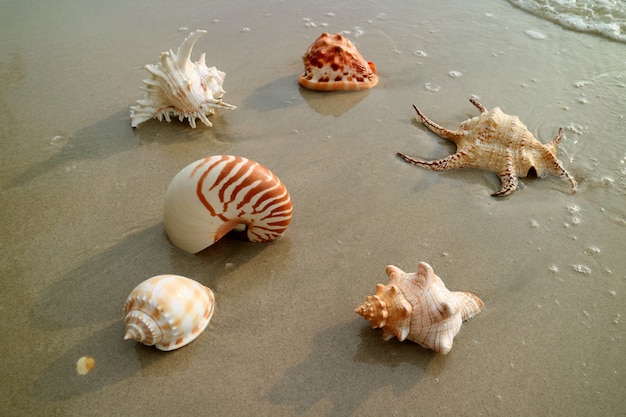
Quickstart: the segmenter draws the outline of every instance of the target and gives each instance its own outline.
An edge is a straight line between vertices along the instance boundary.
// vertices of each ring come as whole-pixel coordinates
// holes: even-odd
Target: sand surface
[[[0,6],[0,255],[2,320],[0,412],[3,416],[195,416],[504,416],[558,416],[623,415],[626,408],[626,256],[626,140],[624,134],[626,67],[623,43],[567,30],[517,9],[504,0],[428,2],[309,2],[189,1],[3,2]],[[283,239],[265,246],[227,238],[194,256],[173,247],[165,236],[162,220],[163,195],[170,181],[187,163],[214,154],[239,154],[268,166],[287,186],[294,202],[294,218]],[[474,94],[488,108],[498,107],[519,117],[542,142],[550,141],[560,126],[566,131],[557,155],[580,184],[575,195],[566,182],[554,177],[524,179],[520,190],[501,200],[490,196],[500,184],[496,175],[478,170],[434,172],[405,164],[394,155],[399,151],[430,160],[454,153],[454,145],[432,134],[416,121],[412,103],[441,125],[452,128],[478,112],[467,100]],[[485,311],[464,324],[448,356],[438,355],[410,342],[386,341],[352,310],[386,280],[385,265],[393,264],[412,272],[419,261],[429,262],[451,290],[472,291],[484,300]],[[225,101],[239,107],[211,116],[214,127],[152,121],[130,128],[129,106],[142,96],[143,65],[156,62],[162,51],[176,49],[191,30],[208,30],[195,46],[193,59],[206,51],[208,64],[227,72]],[[213,289],[218,304],[208,329],[192,344],[168,354],[124,339],[122,304],[130,291],[145,278],[164,273],[184,274]],[[322,32],[346,32],[366,58],[377,63],[380,85],[366,92],[327,94],[302,90],[296,83],[304,50]],[[75,362],[86,354],[97,360],[94,370],[85,376],[76,375]]]

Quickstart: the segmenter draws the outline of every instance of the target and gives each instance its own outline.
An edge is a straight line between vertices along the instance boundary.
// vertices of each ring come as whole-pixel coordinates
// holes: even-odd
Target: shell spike
[[[394,280],[401,277],[402,276],[404,272],[399,268],[393,265],[388,265],[386,268],[386,273],[390,281]]]
[[[472,97],[468,100],[480,111],[481,114],[487,113],[487,109],[481,104],[479,103],[477,98],[476,97]]]
[[[432,267],[428,264],[424,262],[420,262],[417,267],[417,275],[426,278],[432,277],[434,275],[434,271]]]
[[[449,353],[451,351],[453,343],[453,337],[451,337],[447,334],[442,334],[438,335],[440,336],[438,340],[436,340],[436,346],[438,346],[438,353],[445,355]]]
[[[191,33],[183,42],[179,48],[178,48],[175,61],[180,65],[181,64],[185,65],[188,62],[190,62],[192,50],[195,43],[200,37],[208,32],[205,30],[197,30]]]
[[[461,315],[463,322],[473,317],[482,311],[484,304],[481,299],[472,293],[468,292],[453,292],[452,294],[456,296],[459,302],[459,307]]]
[[[547,145],[551,147],[551,151],[555,156],[556,152],[556,148],[558,144],[562,141],[563,137],[563,129],[561,126],[555,136]]]

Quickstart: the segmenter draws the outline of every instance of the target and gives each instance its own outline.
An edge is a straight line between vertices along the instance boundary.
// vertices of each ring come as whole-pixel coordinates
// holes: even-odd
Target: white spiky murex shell
[[[144,80],[146,93],[144,98],[137,101],[130,109],[131,127],[136,127],[141,123],[153,118],[170,122],[172,116],[178,116],[180,122],[187,118],[192,128],[196,128],[196,119],[200,119],[206,126],[213,126],[207,116],[214,114],[215,108],[232,109],[237,107],[221,101],[225,93],[222,86],[226,74],[215,67],[207,67],[205,60],[206,54],[201,54],[200,59],[195,63],[191,61],[191,54],[193,46],[199,37],[208,32],[204,30],[197,30],[187,37],[175,53],[171,50],[167,52],[163,52],[159,63],[146,65],[145,69],[150,73],[150,77]]]
[[[290,222],[292,214],[292,202],[287,189],[277,176],[261,164],[243,157],[228,155],[215,155],[193,162],[179,172],[171,182],[166,192],[164,208],[164,226],[170,241],[176,246],[189,253],[196,253],[210,246],[238,225],[245,225],[247,238],[252,242],[268,242],[280,237]]]
[[[439,353],[446,354],[451,350],[454,337],[458,334],[463,322],[479,313],[483,307],[483,302],[474,294],[467,292],[453,292],[448,290],[442,280],[434,272],[431,266],[424,262],[420,262],[416,273],[407,273],[392,265],[387,266],[386,271],[389,278],[388,285],[378,284],[374,295],[368,296],[366,301],[354,310],[355,312],[371,322],[372,328],[381,328],[383,332],[383,339],[388,340],[395,336],[401,341],[408,339],[427,349],[431,349]]]
[[[160,350],[169,351],[185,346],[196,338],[204,331],[212,316],[215,304],[214,294],[210,289],[191,279],[176,275],[158,275],[142,282],[129,294],[124,305],[126,332],[124,339],[131,339],[149,346],[153,345]]]

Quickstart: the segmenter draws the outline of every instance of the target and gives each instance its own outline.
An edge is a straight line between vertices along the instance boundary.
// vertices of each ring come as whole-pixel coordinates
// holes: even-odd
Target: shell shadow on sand
[[[294,100],[296,97],[296,92],[298,88],[297,75],[292,75],[279,78],[272,81],[255,89],[243,102],[242,108],[255,110],[261,112],[269,112],[277,110],[283,110],[293,105]]]
[[[324,92],[308,90],[298,85],[297,75],[294,75],[286,77],[282,77],[256,89],[244,102],[242,108],[252,109],[262,112],[266,112],[288,108],[297,103],[303,100],[317,113],[323,116],[328,116],[339,117],[353,108],[360,102],[366,98],[369,94],[369,90],[359,91],[346,91]]]
[[[302,97],[315,112],[323,116],[330,116],[339,117],[353,108],[360,102],[366,98],[369,94],[369,90],[359,91],[344,91],[328,92],[312,91],[301,87],[299,91]]]
[[[39,402],[53,402],[64,400],[96,391],[124,380],[139,372],[150,372],[150,365],[164,358],[160,351],[137,343],[128,343],[119,334],[124,325],[121,319],[74,344],[50,364],[44,371],[37,375],[31,386],[30,393],[32,400]],[[96,359],[94,370],[87,376],[77,375],[75,364],[78,359],[84,355],[88,355]]]
[[[380,332],[372,331],[369,325],[362,325],[359,330],[356,323],[361,324],[361,320],[354,320],[327,328],[315,336],[312,342],[312,352],[304,361],[287,370],[280,382],[269,391],[267,398],[271,403],[294,406],[298,414],[306,412],[321,402],[331,402],[332,408],[327,414],[334,416],[351,416],[366,401],[380,390],[390,386],[398,396],[413,388],[424,375],[429,364],[437,355],[412,343],[402,343],[395,340],[383,342],[380,337]],[[355,343],[359,338],[361,343]]]
[[[136,285],[151,276],[173,271],[193,279],[210,288],[220,288],[234,269],[245,266],[256,258],[261,252],[270,249],[287,257],[291,254],[289,238],[280,239],[280,247],[272,248],[274,244],[259,244],[244,242],[234,236],[227,235],[211,246],[195,255],[188,254],[174,247],[167,239],[162,224],[157,224],[131,235],[119,243],[97,255],[56,281],[36,300],[28,318],[30,325],[47,337],[64,340],[63,344],[57,346],[63,353],[51,348],[50,355],[60,354],[45,370],[37,375],[31,387],[31,396],[37,401],[52,402],[82,395],[121,381],[138,373],[144,375],[157,372],[158,376],[176,369],[180,370],[193,365],[188,359],[194,355],[168,355],[170,362],[176,357],[176,365],[170,368],[151,366],[165,357],[155,348],[124,340],[123,304],[127,296]],[[85,377],[76,374],[75,362],[86,354],[96,359],[96,366],[90,375]],[[263,285],[263,280],[255,279],[250,285]],[[49,381],[65,381],[61,384],[54,384]],[[197,348],[192,344],[187,350]],[[142,271],[141,275],[137,275],[136,271]]]
[[[13,188],[27,185],[31,182],[43,176],[61,168],[85,160],[104,160],[114,155],[130,151],[145,144],[158,143],[165,145],[174,145],[182,142],[205,141],[221,144],[234,141],[233,135],[228,124],[219,112],[210,117],[215,127],[210,128],[201,124],[196,129],[192,129],[186,119],[181,122],[176,118],[170,122],[151,120],[144,122],[137,129],[130,128],[129,110],[125,108],[98,122],[84,128],[74,133],[54,136],[50,143],[52,153],[50,157],[35,164],[25,171],[19,173],[7,181],[7,188]]]
[[[123,317],[122,308],[125,298],[135,286],[149,277],[165,273],[176,273],[196,280],[214,290],[231,270],[225,269],[224,265],[244,266],[273,244],[259,244],[244,242],[231,236],[226,236],[208,248],[195,255],[190,255],[174,247],[166,237],[162,224],[159,223],[144,230],[131,235],[119,243],[97,255],[59,279],[42,293],[29,315],[29,320],[33,326],[46,331],[69,329],[108,322]],[[281,252],[289,256],[289,239],[281,239]],[[141,275],[137,275],[136,271],[142,271]],[[122,325],[119,332],[123,332]]]

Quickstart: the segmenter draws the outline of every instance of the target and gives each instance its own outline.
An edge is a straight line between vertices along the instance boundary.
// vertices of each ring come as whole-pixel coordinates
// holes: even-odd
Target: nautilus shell
[[[185,346],[199,336],[208,324],[212,316],[215,304],[214,295],[210,289],[191,279],[176,275],[158,275],[142,282],[129,294],[124,305],[126,332],[124,339],[131,339],[149,346],[153,345],[160,350],[169,351]]]
[[[180,122],[187,118],[192,128],[196,128],[196,119],[200,119],[206,126],[213,126],[207,116],[214,114],[215,108],[232,109],[237,107],[221,101],[225,92],[222,87],[226,74],[215,67],[207,67],[204,52],[196,63],[190,61],[193,46],[197,39],[208,32],[204,30],[198,30],[187,37],[175,53],[171,50],[167,52],[163,52],[159,63],[146,65],[145,69],[150,73],[150,78],[144,80],[146,93],[144,98],[137,101],[131,108],[130,115],[132,128],[136,127],[141,123],[153,118],[170,122],[170,116],[178,116]]]
[[[299,84],[308,89],[325,91],[346,90],[363,90],[375,86],[378,82],[375,65],[365,60],[350,40],[338,33],[333,35],[324,32],[307,50],[302,57],[304,64],[304,73],[299,76]]]
[[[196,253],[210,246],[238,225],[245,225],[247,238],[252,242],[268,242],[280,237],[290,223],[292,214],[292,204],[290,196],[285,186],[269,169],[254,161],[238,156],[219,155],[209,157],[193,162],[178,173],[168,187],[165,198],[164,211],[164,222],[166,233],[173,244],[186,252]]]
[[[389,279],[388,285],[377,284],[375,295],[368,296],[366,301],[356,308],[355,312],[371,322],[372,328],[382,328],[382,340],[389,340],[395,336],[401,341],[408,339],[427,349],[431,349],[439,353],[446,354],[451,350],[454,338],[458,333],[463,322],[479,313],[483,307],[483,302],[474,294],[467,292],[450,292],[442,281],[434,272],[431,266],[424,262],[420,262],[416,273],[406,273],[397,267],[390,265],[385,269]]]

